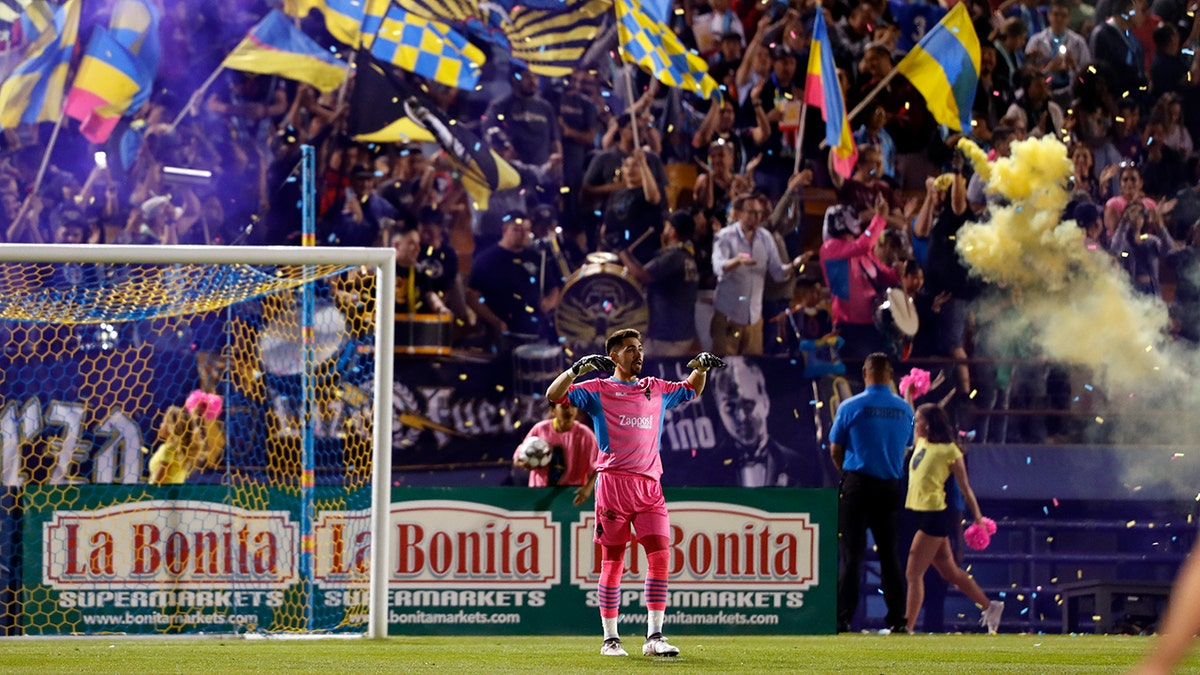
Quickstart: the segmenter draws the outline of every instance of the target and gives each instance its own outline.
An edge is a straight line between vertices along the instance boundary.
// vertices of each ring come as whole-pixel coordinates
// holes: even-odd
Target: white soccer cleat
[[[601,655],[606,656],[612,656],[623,657],[628,656],[628,653],[622,648],[620,638],[606,638],[603,643],[600,652]]]
[[[673,657],[678,655],[680,650],[676,647],[668,643],[661,633],[654,633],[648,637],[643,647],[643,655],[648,656],[656,656]]]
[[[997,634],[1005,604],[1003,601],[992,601],[986,609],[981,613],[980,625],[985,627],[989,634]]]

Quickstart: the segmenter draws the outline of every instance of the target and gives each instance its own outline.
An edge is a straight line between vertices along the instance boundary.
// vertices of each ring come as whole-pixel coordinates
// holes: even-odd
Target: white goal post
[[[387,586],[388,521],[390,505],[391,471],[394,309],[395,301],[395,251],[390,248],[160,246],[113,245],[0,244],[0,263],[41,263],[179,265],[321,265],[366,266],[375,268],[375,368],[374,372],[370,534],[371,538],[367,637],[386,638],[388,625]]]

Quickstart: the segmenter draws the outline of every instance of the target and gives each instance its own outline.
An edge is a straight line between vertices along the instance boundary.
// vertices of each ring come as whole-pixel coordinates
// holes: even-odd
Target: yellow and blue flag
[[[153,79],[157,76],[161,55],[161,45],[159,31],[161,16],[160,10],[147,0],[118,0],[113,8],[109,27],[109,31],[114,39],[128,50],[140,63],[141,70],[149,74],[150,82],[137,93],[129,106],[129,111],[138,111],[151,96]]]
[[[511,22],[501,27],[509,43],[512,58],[538,74],[554,77],[569,75],[580,63],[602,26],[611,6],[611,0],[565,0],[560,8],[547,10],[524,8],[511,17]]]
[[[418,16],[447,23],[452,28],[477,43],[497,44],[515,62],[537,74],[554,77],[568,75],[578,65],[605,21],[613,0],[493,0],[486,2],[467,0],[396,0],[401,7]]]
[[[100,144],[106,142],[122,116],[129,108],[136,95],[152,86],[153,74],[146,71],[141,61],[103,27],[96,27],[82,58],[66,102],[64,114],[81,122],[80,131],[91,143]]]
[[[717,82],[708,74],[706,61],[697,54],[688,51],[667,25],[653,20],[635,0],[616,0],[617,26],[621,52],[624,56],[668,86],[683,88],[697,93],[705,98],[710,98],[718,87]]]
[[[347,122],[348,131],[355,140],[363,142],[390,143],[415,141],[432,142],[435,137],[408,117],[403,103],[413,90],[388,72],[386,66],[377,62],[367,54],[360,52],[356,66],[356,72]]]
[[[475,134],[456,120],[448,118],[424,92],[401,79],[389,64],[382,63],[368,55],[360,54],[348,126],[355,140],[377,139],[385,142],[399,139],[380,137],[382,133],[402,134],[401,138],[413,139],[417,133],[423,138],[436,141],[460,176],[463,186],[471,197],[476,209],[486,209],[493,191],[520,187],[520,177],[515,168],[504,160]]]
[[[363,47],[377,58],[446,85],[464,89],[475,89],[486,56],[462,35],[446,24],[433,18],[414,15],[387,0],[285,0],[284,13],[302,18],[315,8],[323,13],[327,30],[339,41],[356,48]]]
[[[377,23],[387,11],[391,0],[285,0],[283,10],[286,15],[303,18],[314,9],[320,11],[324,17],[326,28],[333,37],[343,43],[356,48],[360,45],[363,34],[364,23],[370,17],[374,17]]]
[[[0,22],[7,24],[14,24],[19,20],[24,12],[26,7],[30,4],[30,0],[0,0]]]
[[[23,124],[32,124],[47,121],[58,121],[62,112],[64,92],[70,58],[77,43],[80,15],[80,0],[69,0],[55,11],[52,26],[48,27],[42,37],[51,37],[34,43],[21,63],[0,87],[0,128],[7,129]]]
[[[481,50],[445,23],[421,17],[393,5],[388,10],[378,27],[372,30],[369,24],[364,25],[363,44],[375,58],[442,84],[466,90],[475,89],[486,57]]]
[[[925,98],[928,109],[938,122],[958,131],[970,128],[972,108],[979,77],[980,47],[971,19],[963,3],[959,3],[932,29],[920,41],[896,67]]]
[[[805,85],[804,102],[821,109],[825,125],[825,141],[833,154],[833,166],[838,173],[846,177],[852,175],[857,159],[857,150],[847,116],[843,95],[839,84],[829,35],[824,17],[824,13],[818,4],[814,25]]]
[[[24,43],[32,46],[45,34],[48,39],[53,37],[54,33],[46,33],[47,29],[52,28],[54,16],[54,8],[45,0],[34,0],[23,7],[23,12],[19,17],[19,22],[13,25],[19,26],[21,39]]]
[[[308,83],[323,92],[333,91],[343,82],[348,72],[348,66],[298,29],[279,11],[273,10],[260,21],[222,62],[223,66],[231,69],[262,74],[275,75]]]

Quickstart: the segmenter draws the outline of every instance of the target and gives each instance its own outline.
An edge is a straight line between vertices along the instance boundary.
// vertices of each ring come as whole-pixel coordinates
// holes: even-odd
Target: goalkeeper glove
[[[615,363],[611,358],[601,355],[589,355],[581,358],[571,367],[572,376],[576,378],[584,374],[594,370],[611,371],[615,370]]]
[[[710,368],[722,368],[726,367],[725,362],[720,358],[708,352],[702,352],[688,362],[687,367],[703,372],[707,372]]]

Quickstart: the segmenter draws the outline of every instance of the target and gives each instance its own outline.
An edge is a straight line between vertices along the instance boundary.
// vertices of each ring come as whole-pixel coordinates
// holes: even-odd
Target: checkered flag
[[[616,0],[617,24],[621,50],[626,59],[635,63],[668,86],[687,89],[709,99],[719,84],[707,73],[707,65],[702,57],[687,50],[667,25],[650,17],[640,5],[633,0]]]

